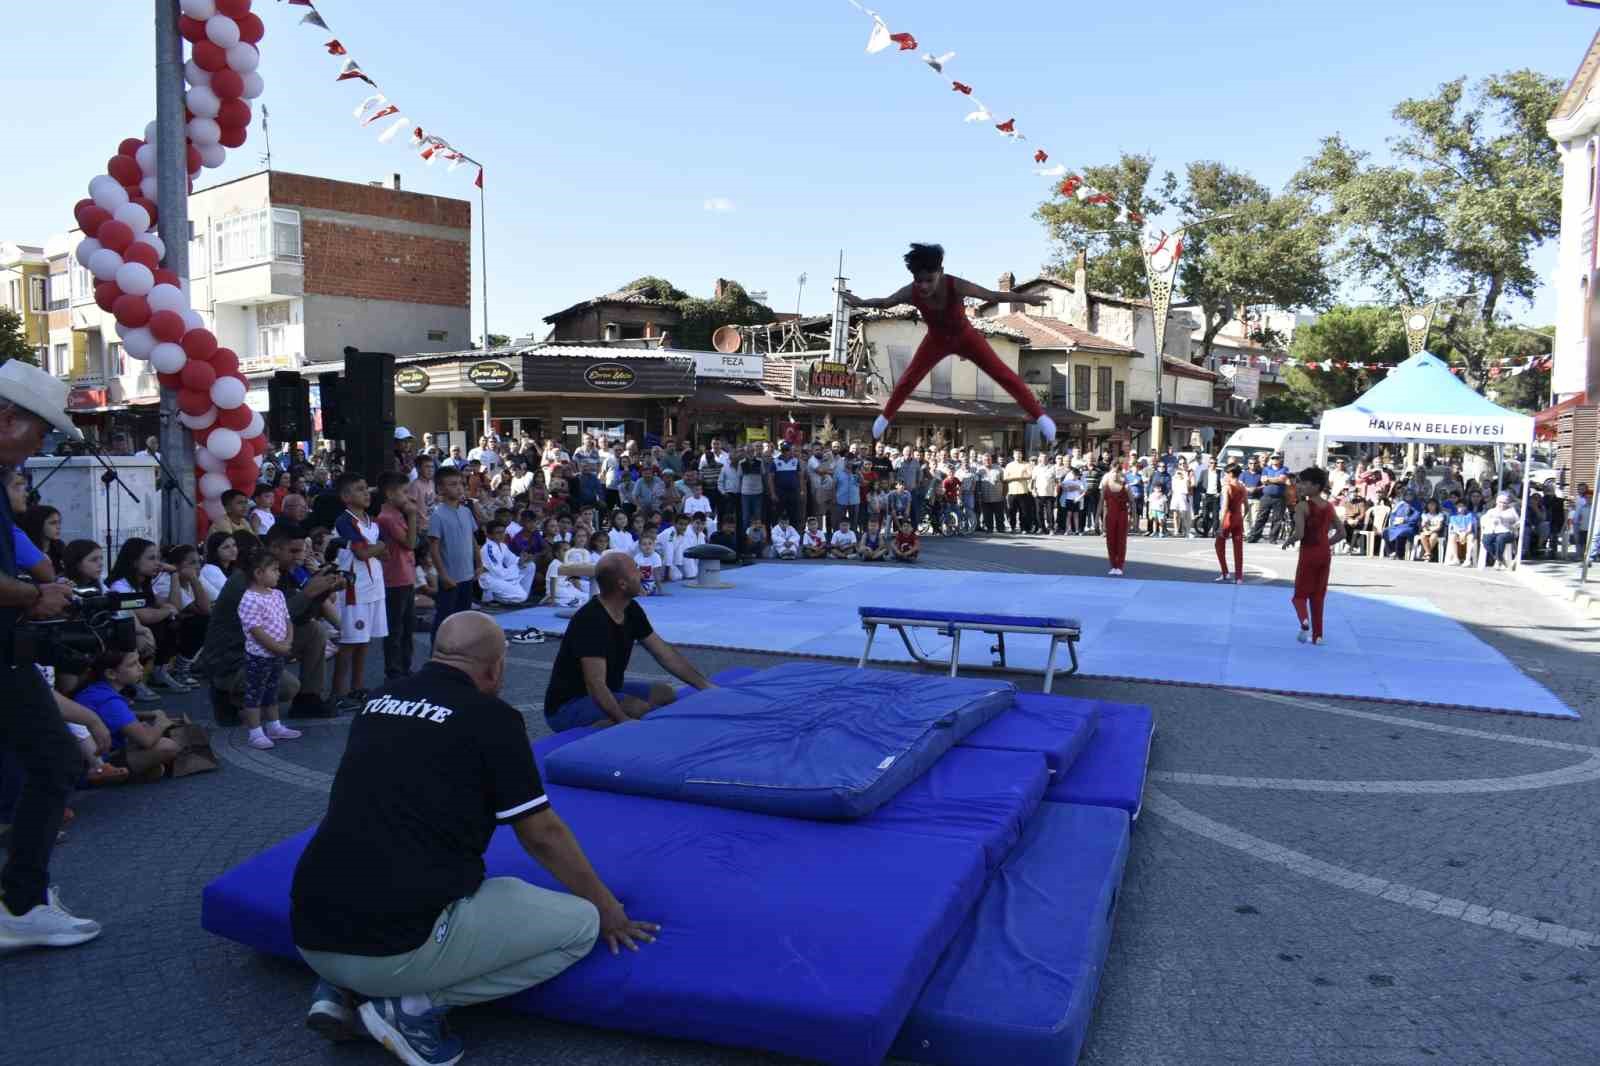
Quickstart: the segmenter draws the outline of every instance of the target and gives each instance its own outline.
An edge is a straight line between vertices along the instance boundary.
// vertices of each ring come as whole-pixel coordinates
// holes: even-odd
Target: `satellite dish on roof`
[[[738,326],[726,325],[717,329],[712,335],[712,346],[718,353],[729,354],[737,353],[742,348],[742,340]]]

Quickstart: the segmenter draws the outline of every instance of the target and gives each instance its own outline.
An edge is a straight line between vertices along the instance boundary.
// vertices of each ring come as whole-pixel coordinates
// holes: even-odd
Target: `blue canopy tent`
[[[1400,444],[1438,443],[1513,446],[1524,449],[1524,470],[1529,469],[1535,430],[1535,418],[1496,405],[1452,374],[1445,362],[1423,351],[1395,367],[1386,377],[1351,404],[1324,412],[1321,421],[1321,461],[1325,464],[1330,441]],[[1528,478],[1523,477],[1521,515],[1526,524]]]

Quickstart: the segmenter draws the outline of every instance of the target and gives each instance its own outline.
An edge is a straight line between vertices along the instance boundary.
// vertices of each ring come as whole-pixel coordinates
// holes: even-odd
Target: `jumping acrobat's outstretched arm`
[[[871,299],[859,297],[847,290],[841,294],[844,302],[851,307],[884,309],[911,302],[911,285],[906,285],[888,297]]]
[[[1048,297],[1042,294],[1027,294],[1015,291],[999,291],[986,289],[962,278],[952,276],[955,286],[956,294],[963,298],[972,297],[988,302],[1002,302],[1021,303],[1037,306],[1042,306],[1048,303]]]

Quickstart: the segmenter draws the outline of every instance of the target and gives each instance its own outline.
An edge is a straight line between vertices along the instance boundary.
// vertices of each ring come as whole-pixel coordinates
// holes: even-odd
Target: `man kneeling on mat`
[[[602,936],[613,953],[654,941],[658,925],[632,919],[595,872],[568,827],[551,808],[535,765],[521,713],[498,697],[506,669],[506,638],[495,621],[480,612],[461,612],[440,624],[431,661],[414,675],[388,683],[358,709],[332,789],[327,814],[298,863],[291,892],[291,927],[296,947],[318,976],[307,1026],[336,1041],[368,1033],[411,1066],[448,1066],[462,1058],[463,1046],[443,1025],[447,1010],[511,995],[554,977],[587,955]],[[552,892],[511,876],[485,879],[483,854],[497,825],[510,825],[526,852],[556,877],[571,893]]]
[[[676,698],[673,688],[665,683],[629,682],[624,678],[635,642],[641,643],[669,673],[699,690],[714,687],[685,657],[656,633],[635,597],[644,593],[636,561],[625,554],[604,555],[594,569],[597,594],[574,614],[563,636],[547,689],[544,713],[553,732],[599,724],[605,726],[633,722]]]

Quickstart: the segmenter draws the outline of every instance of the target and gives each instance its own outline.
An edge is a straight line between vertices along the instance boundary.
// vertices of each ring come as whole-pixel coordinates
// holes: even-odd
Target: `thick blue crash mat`
[[[1097,701],[1034,693],[1018,692],[1012,708],[972,732],[961,744],[967,747],[1036,752],[1043,754],[1052,773],[1058,774],[1077,760],[1094,733],[1098,719]]]
[[[1056,775],[1044,797],[1051,802],[1119,807],[1136,819],[1140,813],[1154,728],[1152,711],[1146,706],[1095,701],[1097,728],[1079,758],[1062,773]]]
[[[1046,803],[1030,823],[1021,842],[996,873],[920,995],[891,1051],[894,1057],[947,1066],[1073,1066],[1086,1035],[1113,926],[1115,906],[1129,847],[1129,820],[1126,812],[1114,808]]]
[[[1033,818],[1051,777],[1043,759],[1038,753],[956,747],[882,807],[852,824],[862,827],[952,838],[982,845],[988,870],[998,867],[1020,838],[1027,823]]]
[[[625,728],[599,730],[550,754],[546,778],[557,784],[673,799],[800,818],[851,819],[870,813],[927,770],[956,743],[1012,705],[1016,689],[1009,683],[983,679],[931,678],[927,675],[810,662],[785,664],[742,679],[734,686],[697,692]]]

